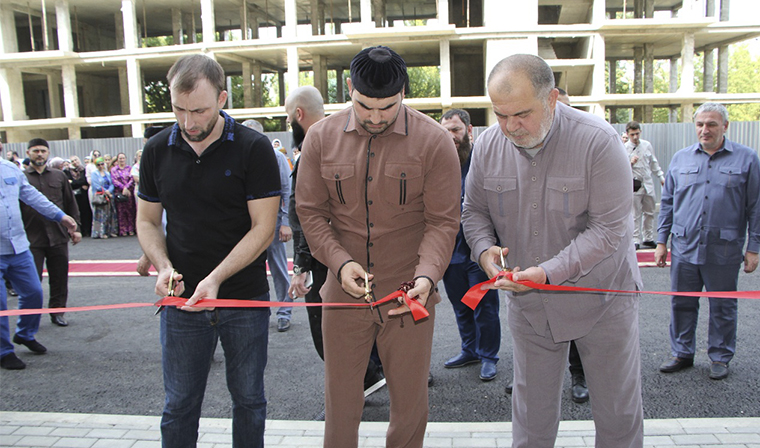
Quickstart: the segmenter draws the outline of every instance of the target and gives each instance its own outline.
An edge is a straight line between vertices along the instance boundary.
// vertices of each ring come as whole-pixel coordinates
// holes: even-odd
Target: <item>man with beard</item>
[[[447,131],[428,116],[402,104],[409,83],[405,61],[387,46],[365,48],[352,59],[348,84],[352,105],[312,125],[304,141],[296,188],[298,216],[314,257],[329,267],[330,274],[321,290],[324,302],[356,304],[387,296],[405,285],[409,296],[428,309],[429,318],[413,322],[406,300],[398,307],[391,303],[366,308],[332,307],[323,310],[323,334],[325,361],[325,399],[326,409],[324,447],[356,448],[363,406],[363,381],[368,360],[375,342],[387,380],[391,411],[386,446],[397,448],[422,448],[429,408],[427,386],[435,316],[435,304],[441,301],[436,286],[449,262],[459,226],[460,176],[455,147]]]
[[[456,238],[455,248],[450,263],[443,276],[443,280],[447,295],[453,307],[461,341],[461,352],[444,363],[445,368],[457,368],[476,363],[481,363],[479,378],[483,381],[491,381],[496,377],[497,371],[496,367],[501,336],[499,314],[499,294],[494,290],[487,292],[475,311],[461,302],[462,296],[473,286],[488,279],[475,261],[470,260],[470,249],[465,240],[461,226]],[[452,109],[443,114],[440,122],[450,133],[456,146],[461,168],[462,182],[462,200],[465,193],[465,179],[470,167],[471,153],[474,147],[471,143],[472,129],[469,113],[460,109]]]
[[[48,220],[26,204],[22,204],[22,217],[39,278],[42,281],[43,264],[46,264],[50,289],[49,308],[66,308],[68,293],[69,254],[68,250],[69,232],[60,224]],[[46,167],[50,152],[48,142],[40,138],[29,140],[27,154],[31,161],[30,166],[24,170],[30,184],[37,188],[40,192],[79,224],[80,220],[78,205],[67,177],[61,170]],[[68,325],[63,313],[50,313],[50,319],[53,324],[63,327]],[[81,242],[81,233],[77,231],[71,234],[72,244]]]
[[[312,257],[310,248],[303,234],[296,208],[295,188],[300,157],[295,163],[291,177],[292,191],[289,203],[289,217],[293,232],[294,258],[293,274],[289,294],[291,298],[304,297],[307,303],[322,303],[320,291],[326,280],[328,272],[327,267]],[[308,130],[313,124],[324,118],[324,103],[319,90],[312,86],[303,86],[293,90],[286,99],[285,106],[288,121],[291,126],[294,144],[300,148]],[[320,358],[324,361],[324,354],[322,330],[322,307],[308,307],[307,312],[313,342]],[[385,384],[385,379],[380,368],[375,361],[371,358],[368,364],[364,381],[364,397],[378,390]],[[311,276],[311,285],[306,284]]]
[[[507,291],[508,321],[514,344],[514,391],[512,399],[513,447],[553,447],[559,425],[563,378],[570,341],[575,339],[592,396],[597,447],[641,447],[643,443],[643,424],[637,294],[558,292],[530,288],[518,282],[630,291],[642,288],[633,242],[631,171],[625,150],[615,130],[601,118],[558,103],[554,75],[548,64],[538,56],[517,54],[498,62],[487,79],[488,91],[498,123],[480,135],[467,179],[462,224],[473,257],[491,278],[500,273],[502,256],[514,275],[499,277],[491,287]]]
[[[273,239],[280,193],[277,163],[269,141],[265,136],[239,124],[222,110],[227,100],[224,71],[216,61],[204,55],[188,55],[181,58],[171,67],[167,76],[176,123],[153,137],[146,143],[141,161],[137,229],[141,246],[158,271],[155,291],[161,298],[171,293],[188,300],[180,307],[167,306],[161,313],[160,332],[165,398],[161,429],[163,447],[185,448],[196,445],[203,398],[214,352],[220,339],[225,357],[226,378],[232,401],[232,442],[235,447],[263,447],[266,412],[263,377],[267,359],[269,308],[218,308],[196,305],[202,299],[212,301],[218,298],[269,301],[264,251]],[[164,209],[166,213],[166,235],[162,223]]]

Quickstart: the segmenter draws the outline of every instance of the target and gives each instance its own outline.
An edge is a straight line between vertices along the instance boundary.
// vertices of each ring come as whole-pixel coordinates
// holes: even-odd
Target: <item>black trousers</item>
[[[91,234],[93,216],[88,197],[87,193],[88,192],[84,191],[80,194],[76,194],[75,197],[78,207],[80,214],[81,228],[81,232],[83,237],[89,237]]]
[[[50,289],[49,308],[65,308],[67,303],[68,293],[68,277],[69,267],[68,244],[63,244],[59,245],[46,247],[30,247],[40,280],[42,280],[43,263],[46,263],[48,274],[48,278]],[[53,315],[62,315],[63,313],[50,314]]]

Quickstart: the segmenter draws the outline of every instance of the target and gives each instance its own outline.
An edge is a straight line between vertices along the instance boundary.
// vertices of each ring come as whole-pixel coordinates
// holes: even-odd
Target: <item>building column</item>
[[[287,90],[281,90],[281,92],[289,94],[291,90],[296,89],[299,85],[299,65],[298,48],[295,46],[291,46],[287,48]],[[282,88],[286,86],[281,86]]]
[[[644,45],[644,93],[654,93],[654,44],[648,43]],[[651,105],[645,105],[643,109],[643,121],[650,124],[653,120],[653,111],[654,107]]]
[[[372,16],[372,0],[360,0],[360,7],[361,23],[363,27],[374,27]]]
[[[706,48],[704,52],[703,89],[704,92],[714,92],[714,73],[715,69],[714,62],[714,54],[715,52],[713,48]]]
[[[593,50],[592,57],[594,64],[592,75],[592,81],[591,96],[598,98],[602,98],[605,94],[605,55],[606,47],[604,39],[600,33],[593,36]],[[589,112],[603,118],[605,117],[605,111],[604,106],[600,103],[596,103],[590,107]]]
[[[643,66],[644,46],[634,46],[634,78],[633,93],[643,93]],[[643,119],[643,106],[633,106],[633,120],[641,122]]]
[[[202,39],[204,44],[212,44],[216,42],[214,0],[201,0],[201,10],[202,32]]]
[[[126,67],[128,82],[129,110],[130,115],[142,115],[144,112],[143,107],[144,101],[143,96],[142,79],[140,66],[140,62],[134,57],[128,57],[126,62],[127,68]],[[141,123],[132,123],[132,137],[142,137],[143,132]]]
[[[600,24],[606,20],[606,0],[593,0],[591,19],[591,24]]]
[[[450,43],[449,39],[441,39],[439,43],[440,65],[440,93],[443,110],[448,109],[452,107],[452,72],[450,50]]]
[[[674,57],[670,59],[669,82],[669,93],[673,93],[677,92],[678,88],[678,58]],[[678,122],[678,115],[677,106],[671,105],[669,108],[669,117],[668,121],[671,123],[675,123]]]
[[[55,6],[56,14],[56,19],[58,42],[59,50],[69,52],[73,51],[73,40],[71,22],[68,0],[56,0]]]
[[[343,77],[344,70],[341,67],[336,70],[336,101],[338,104],[346,102],[345,95]],[[324,100],[327,101],[327,99]]]
[[[253,97],[252,74],[252,62],[242,62],[242,83],[243,91],[244,107],[249,108],[253,107]]]
[[[262,65],[258,62],[254,62],[252,67],[253,81],[253,107],[263,107],[263,93],[262,70]]]
[[[320,0],[310,0],[311,17],[312,35],[316,36],[321,34],[320,33],[319,6]]]
[[[386,13],[385,0],[373,0],[374,6],[374,15],[375,27],[380,28],[386,26],[387,20]]]
[[[129,115],[129,90],[127,69],[125,65],[124,67],[118,67],[119,90],[120,96],[120,107],[122,115]],[[125,135],[128,135],[128,126],[125,126]]]
[[[608,65],[608,69],[609,77],[608,81],[609,85],[609,94],[616,94],[617,84],[616,85],[617,77],[617,60],[611,59],[607,61]],[[610,113],[609,120],[610,123],[617,123],[617,106],[609,106],[608,108]]]
[[[26,112],[22,76],[19,70],[12,68],[0,68],[0,104],[2,111],[0,115],[4,121],[27,120]],[[14,15],[13,9],[0,6],[0,54],[9,54],[18,52]],[[17,138],[17,131],[8,130],[7,135],[9,140],[28,140],[25,138]]]
[[[325,55],[313,54],[312,59],[313,63],[312,66],[314,77],[314,85],[320,92],[323,98],[328,98],[327,67],[327,59]]]
[[[74,119],[80,116],[78,95],[76,79],[76,70],[74,64],[64,64],[62,67],[62,79],[64,98],[64,108],[65,118]],[[68,130],[69,132],[69,139],[81,139],[81,132],[78,126],[70,126]]]
[[[53,118],[63,116],[59,92],[59,87],[62,83],[62,77],[56,72],[47,74],[47,80],[50,111],[50,117]]]
[[[182,10],[178,8],[171,8],[172,25],[173,37],[175,45],[180,45],[184,44],[184,32],[182,16]]]
[[[450,20],[449,17],[449,0],[437,0],[437,16],[439,25],[448,25]]]
[[[681,72],[681,84],[678,93],[689,94],[694,92],[694,63],[693,65],[695,38],[693,33],[684,33],[681,58],[682,67]],[[693,122],[693,103],[683,103],[681,106],[681,122]]]
[[[121,10],[122,14],[123,29],[124,49],[131,50],[138,48],[138,30],[137,21],[135,0],[122,0],[122,6]]]

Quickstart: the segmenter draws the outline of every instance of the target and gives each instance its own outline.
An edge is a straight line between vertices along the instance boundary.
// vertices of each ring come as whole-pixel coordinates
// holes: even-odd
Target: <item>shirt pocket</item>
[[[723,186],[727,188],[737,188],[743,185],[744,179],[742,168],[738,166],[722,166],[718,168],[719,173],[716,181],[718,184]]]
[[[517,204],[517,178],[486,177],[484,180],[484,190],[485,188],[489,210],[493,213],[498,210],[498,216],[502,217],[506,217],[505,203],[513,204]]]
[[[381,194],[385,201],[392,205],[397,205],[401,206],[414,203],[416,199],[420,198],[423,190],[422,165],[417,163],[386,163],[382,183]]]
[[[15,185],[18,183],[18,179],[15,177],[5,177],[3,180],[5,185]]]
[[[677,170],[678,177],[677,181],[677,185],[681,187],[688,187],[697,182],[700,170],[699,166],[693,165],[695,166],[686,166],[682,167]]]
[[[331,199],[341,204],[355,204],[358,190],[357,179],[355,172],[355,166],[351,164],[326,164],[321,167],[321,175],[328,188]]]
[[[573,178],[553,177],[547,179],[547,184],[546,203],[548,210],[556,212],[561,212],[565,218],[579,215],[587,210],[587,196],[585,182],[584,178]]]

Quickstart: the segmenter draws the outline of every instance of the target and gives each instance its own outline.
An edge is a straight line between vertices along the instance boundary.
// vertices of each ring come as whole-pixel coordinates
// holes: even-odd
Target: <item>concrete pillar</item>
[[[284,86],[281,85],[281,93],[288,93],[299,86],[299,63],[298,50],[296,46],[289,46],[287,49],[287,90],[283,89]]]
[[[634,11],[634,18],[644,18],[644,0],[634,0],[633,3],[634,3],[633,7]]]
[[[379,28],[384,27],[387,21],[385,15],[385,4],[384,0],[374,0],[374,16],[375,26]]]
[[[249,108],[253,107],[253,97],[252,74],[252,62],[242,62],[242,83],[243,91],[244,107]]]
[[[440,25],[445,25],[449,24],[450,19],[449,18],[449,0],[437,0],[437,15],[438,21]]]
[[[694,74],[694,63],[693,65],[695,38],[693,33],[684,33],[681,58],[682,67],[681,72],[681,85],[678,92],[688,94],[694,92],[694,84],[693,80]],[[693,122],[693,103],[685,103],[681,105],[681,122]]]
[[[63,117],[61,102],[59,92],[59,87],[62,83],[62,77],[57,73],[49,73],[47,77],[48,92],[50,108],[50,118]]]
[[[13,9],[0,6],[0,54],[18,53],[18,49],[14,13]]]
[[[644,13],[646,18],[653,18],[654,14],[655,1],[653,0],[644,0]]]
[[[522,0],[518,2],[512,2],[500,0],[483,0],[484,26],[494,26],[500,29],[509,29],[513,27],[517,29],[524,29],[529,26],[538,24],[538,0]],[[533,53],[537,55],[537,46]]]
[[[654,93],[654,44],[650,43],[646,43],[644,46],[644,93]],[[646,105],[643,109],[644,114],[643,118],[644,122],[649,123],[653,121],[653,105]]]
[[[591,24],[601,24],[606,18],[606,0],[593,0],[592,10],[591,15]]]
[[[43,49],[46,51],[51,49],[50,35],[52,30],[51,25],[48,21],[46,4],[43,0],[41,3],[41,23],[43,42]]]
[[[180,45],[184,44],[184,30],[182,16],[182,10],[178,8],[171,8],[172,26],[174,42],[175,45]]]
[[[73,51],[73,39],[70,14],[69,9],[68,0],[56,0],[55,6],[56,14],[56,22],[58,33],[57,32],[59,50],[69,52]]]
[[[282,33],[283,37],[288,38],[295,38],[297,35],[297,17],[296,0],[284,0],[285,14],[285,26]]]
[[[327,68],[327,57],[323,55],[313,54],[312,57],[313,63],[312,65],[314,77],[314,85],[320,92],[324,99],[328,97]]]
[[[361,25],[364,27],[374,27],[374,24],[372,20],[372,0],[360,0],[360,5]]]
[[[729,66],[728,61],[729,53],[729,49],[727,45],[723,45],[718,48],[718,60],[717,83],[717,93],[727,93],[728,87],[728,72]]]
[[[439,43],[440,65],[440,93],[443,109],[451,108],[452,104],[452,72],[450,50],[450,43],[448,39],[441,39]]]
[[[124,49],[131,50],[138,48],[138,30],[137,21],[135,0],[122,0],[122,6],[121,10],[122,14],[124,43]]]
[[[74,64],[64,64],[62,67],[62,78],[64,97],[64,112],[66,118],[77,118],[80,116],[79,111],[78,92],[76,82],[76,70]]]
[[[311,23],[312,29],[312,35],[316,36],[320,34],[319,8],[320,0],[310,0]]]
[[[719,20],[722,21],[726,21],[730,20],[729,16],[730,6],[730,0],[721,0],[720,9],[720,13]]]
[[[121,114],[126,115],[130,114],[129,107],[129,96],[128,77],[127,70],[126,66],[118,68],[118,73],[120,100],[120,104]]]
[[[715,52],[713,48],[707,48],[704,52],[704,60],[703,83],[703,92],[714,92],[714,73],[715,69],[714,62],[714,54]]]
[[[258,62],[254,62],[252,69],[253,77],[253,107],[263,107],[263,94],[262,71],[262,65]]]
[[[678,58],[674,57],[670,59],[669,78],[669,88],[668,93],[675,93],[678,89]],[[671,105],[669,108],[669,116],[668,121],[672,123],[678,122],[677,106]]]
[[[201,10],[202,32],[202,37],[203,43],[210,44],[216,42],[215,19],[214,0],[201,0]]]
[[[143,106],[143,96],[142,79],[140,67],[140,63],[135,57],[129,57],[126,62],[127,68],[129,107],[129,111],[130,115],[139,115],[144,113]],[[132,123],[132,137],[142,137],[142,125],[138,123]]]
[[[611,58],[608,62],[608,66],[609,80],[608,78],[609,89],[608,93],[613,94],[617,93],[617,60]],[[610,112],[610,123],[617,123],[617,107],[613,106],[609,106],[608,108]]]
[[[341,68],[336,69],[336,102],[340,104],[345,102],[345,95],[343,78],[344,70]]]
[[[706,0],[705,4],[706,6],[706,17],[715,17],[715,1],[713,0]]]
[[[643,62],[644,50],[643,46],[634,46],[634,78],[633,93],[643,93]],[[633,119],[637,121],[643,121],[643,106],[634,106],[634,114]]]
[[[285,73],[281,70],[278,70],[279,100],[279,105],[283,106],[286,98]]]
[[[591,95],[598,98],[604,97],[605,92],[605,54],[606,48],[604,38],[600,33],[593,36],[593,49],[592,58],[594,62],[594,66],[592,74],[592,80]],[[600,103],[596,103],[591,106],[589,112],[598,116],[604,119],[605,113],[604,106]]]

